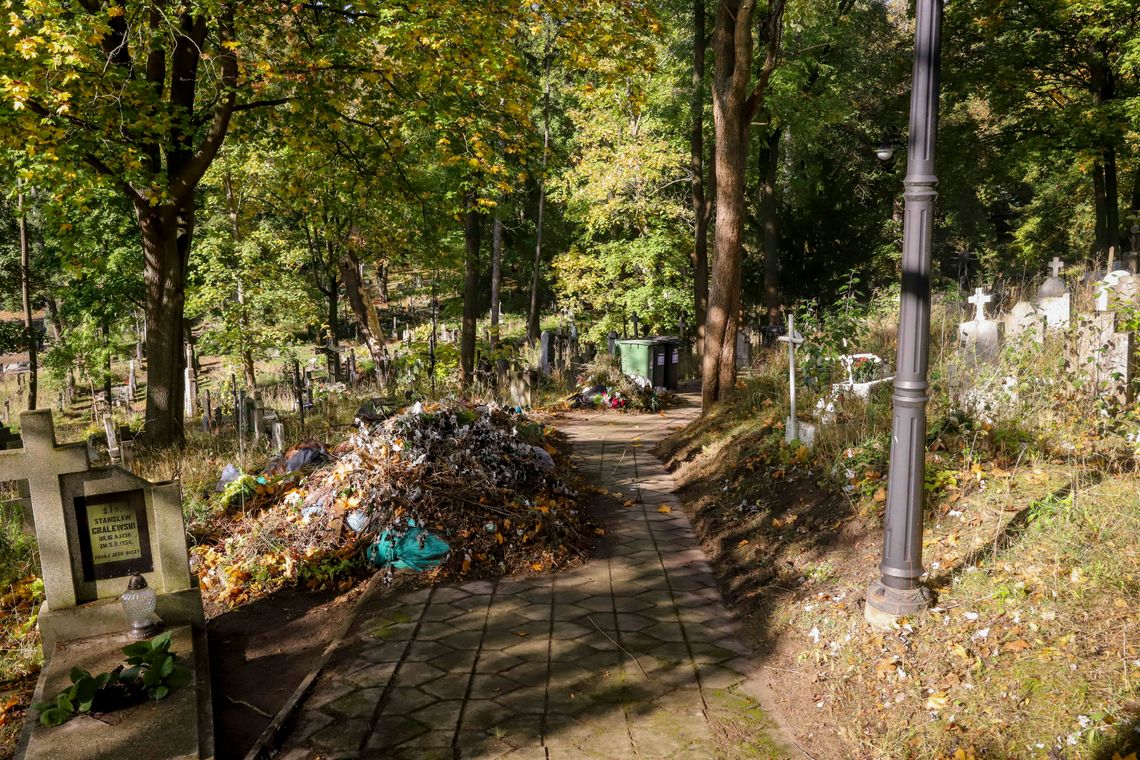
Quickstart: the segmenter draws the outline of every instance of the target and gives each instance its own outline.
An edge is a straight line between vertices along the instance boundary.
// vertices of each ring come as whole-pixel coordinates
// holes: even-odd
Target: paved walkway
[[[752,695],[754,666],[721,600],[706,559],[672,493],[672,478],[648,451],[663,435],[695,417],[696,409],[690,406],[660,415],[593,414],[570,417],[563,426],[573,439],[580,469],[603,486],[636,502],[605,518],[607,532],[597,557],[582,568],[557,574],[430,588],[393,598],[378,597],[365,604],[344,643],[302,707],[278,757],[293,760],[316,758],[509,758],[513,759],[783,757],[764,732],[768,723]]]

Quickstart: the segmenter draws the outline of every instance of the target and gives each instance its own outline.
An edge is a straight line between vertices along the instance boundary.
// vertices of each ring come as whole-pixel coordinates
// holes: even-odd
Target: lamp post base
[[[934,593],[924,585],[911,589],[898,589],[887,586],[880,581],[873,582],[868,589],[864,610],[864,618],[872,627],[881,630],[889,629],[900,617],[911,615],[932,606],[934,602]]]

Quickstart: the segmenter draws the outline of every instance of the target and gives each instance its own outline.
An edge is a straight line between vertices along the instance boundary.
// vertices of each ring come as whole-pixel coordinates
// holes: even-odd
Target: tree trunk
[[[249,337],[249,319],[245,301],[244,286],[241,273],[237,273],[235,277],[236,283],[236,296],[239,307],[240,359],[243,369],[244,383],[251,392],[256,388],[256,368]]]
[[[1131,218],[1131,223],[1136,224],[1140,223],[1140,166],[1138,166],[1134,175],[1129,217]]]
[[[367,285],[360,278],[360,262],[351,250],[341,256],[340,265],[341,277],[344,282],[347,297],[358,322],[361,334],[374,364],[378,378],[382,375],[382,369],[388,363],[383,330]]]
[[[379,301],[382,305],[386,305],[390,302],[389,285],[389,262],[383,261],[377,265],[376,270],[378,294]]]
[[[61,339],[63,332],[62,322],[59,314],[58,302],[50,295],[45,295],[44,300],[47,317],[48,336],[51,341],[58,341]]]
[[[766,43],[766,56],[750,89],[753,53],[752,26],[756,0],[721,0],[717,7],[713,42],[716,61],[713,91],[713,109],[715,133],[716,217],[714,253],[702,369],[702,409],[706,411],[731,393],[736,381],[736,340],[741,302],[741,260],[744,217],[745,175],[749,124],[763,106],[769,83],[780,57],[782,20],[786,0],[769,0],[760,28],[760,39]]]
[[[24,194],[21,187],[18,193],[18,218],[20,257],[20,267],[22,302],[26,343],[29,357],[29,374],[27,390],[27,410],[32,411],[37,410],[38,398],[38,365],[37,338],[34,327],[31,288],[31,267],[26,225],[26,215],[24,207]]]
[[[170,206],[164,206],[139,216],[145,260],[144,275],[147,329],[147,396],[145,433],[148,441],[157,446],[169,446],[183,441],[183,366],[184,261],[180,243],[177,214]]]
[[[101,333],[103,341],[103,347],[106,354],[106,363],[104,368],[103,389],[108,406],[108,411],[112,410],[113,381],[112,358],[110,350],[110,328],[108,318],[103,318],[101,326]]]
[[[779,159],[779,146],[782,135],[782,128],[778,128],[769,134],[761,148],[759,166],[761,176],[758,208],[762,230],[764,258],[764,298],[767,314],[768,325],[778,325],[781,320],[781,305],[779,275],[779,218],[776,194]]]
[[[541,281],[542,249],[545,202],[545,185],[550,139],[550,107],[552,52],[550,48],[553,43],[548,42],[544,61],[543,126],[543,148],[540,171],[538,179],[538,203],[536,225],[536,244],[531,287],[531,296],[527,327],[527,340],[533,345],[538,339],[540,330],[539,309],[539,289]]]
[[[326,294],[327,300],[326,308],[327,312],[328,333],[327,342],[325,346],[326,358],[330,380],[335,381],[340,381],[339,341],[339,319],[338,278],[334,275],[331,279],[331,287]]]
[[[490,350],[495,352],[499,340],[500,306],[501,297],[503,225],[497,212],[493,218],[492,237],[492,264],[490,294]]]
[[[1098,162],[1092,166],[1094,196],[1096,256],[1098,260],[1107,261],[1108,245],[1107,218],[1107,204],[1104,172],[1102,164]]]
[[[239,308],[239,358],[242,366],[245,385],[251,392],[256,389],[256,371],[250,338],[250,320],[245,298],[244,280],[239,261],[234,261],[234,268],[236,291],[236,298]],[[230,219],[232,241],[236,260],[242,243],[239,201],[234,185],[231,173],[227,170],[224,175],[224,181],[228,214]]]
[[[752,61],[752,42],[751,19],[754,6],[752,0],[722,0],[717,7],[714,35],[715,69],[713,93],[713,108],[715,135],[714,158],[717,177],[717,214],[714,243],[714,253],[702,366],[702,408],[706,411],[726,396],[735,382],[735,337],[741,274],[741,241],[744,217],[744,182],[748,123],[744,118],[746,95]]]
[[[474,375],[477,321],[478,315],[479,253],[481,241],[481,218],[473,200],[470,196],[467,200],[467,210],[465,214],[465,269],[460,356],[461,382],[464,388],[468,388]]]
[[[712,204],[704,186],[704,148],[703,141],[704,117],[706,41],[705,6],[704,0],[694,0],[693,11],[693,57],[692,88],[690,98],[690,117],[692,121],[690,139],[690,168],[693,210],[695,221],[692,261],[694,284],[694,323],[696,335],[696,347],[698,354],[702,354],[708,303],[708,263],[707,240]]]
[[[1119,197],[1116,152],[1114,147],[1108,146],[1104,152],[1105,218],[1106,245],[1119,268],[1122,264],[1121,260],[1121,235],[1119,215]]]

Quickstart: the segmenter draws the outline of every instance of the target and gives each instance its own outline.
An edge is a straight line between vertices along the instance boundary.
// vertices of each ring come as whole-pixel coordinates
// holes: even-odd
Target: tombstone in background
[[[1082,372],[1099,394],[1112,397],[1121,402],[1131,401],[1134,396],[1132,384],[1136,374],[1136,347],[1134,334],[1120,329],[1116,307],[1135,304],[1139,296],[1137,279],[1129,272],[1118,270],[1108,273],[1098,285],[1095,314],[1078,319],[1076,344],[1070,351],[1069,358],[1077,371]]]
[[[612,356],[617,356],[617,349],[618,333],[612,329],[607,336],[607,353]]]
[[[1118,303],[1127,303],[1121,297],[1135,292],[1135,288],[1131,283],[1133,275],[1125,270],[1114,270],[1105,275],[1103,279],[1098,282],[1096,293],[1095,310],[1099,313],[1109,312]]]
[[[1038,305],[1025,301],[1019,301],[1005,318],[1005,325],[1004,332],[1006,337],[1011,340],[1022,338],[1030,338],[1039,343],[1043,341],[1047,324],[1046,311]]]
[[[193,371],[191,367],[184,368],[184,414],[186,418],[191,418],[197,413],[196,394],[196,384]]]
[[[108,456],[113,464],[121,463],[121,454],[115,432],[113,422],[110,415],[104,415],[103,420],[108,449]]]
[[[128,373],[127,384],[130,400],[132,404],[137,394],[136,360],[130,359],[128,366]]]
[[[509,388],[512,404],[516,407],[526,409],[532,407],[533,397],[533,389],[536,378],[535,373],[529,370],[523,370],[510,373]]]
[[[1072,302],[1071,295],[1064,282],[1059,276],[1060,272],[1064,267],[1064,263],[1057,256],[1050,263],[1051,275],[1038,289],[1035,300],[1042,313],[1045,323],[1044,328],[1049,331],[1064,329],[1070,325],[1072,317]]]
[[[284,424],[277,419],[276,413],[273,413],[272,418],[267,417],[267,422],[270,427],[272,442],[274,453],[279,455],[283,453],[285,449],[284,437],[285,433]]]
[[[986,317],[985,306],[993,300],[992,296],[985,293],[984,288],[977,288],[973,296],[967,299],[969,303],[975,306],[975,315],[973,320],[959,324],[959,337],[960,349],[967,359],[975,363],[988,363],[996,360],[1000,353],[1002,336],[1002,324]]]
[[[549,374],[551,369],[551,364],[553,360],[555,348],[554,343],[554,336],[552,332],[548,330],[543,330],[540,336],[540,348],[541,352],[540,359],[540,368],[543,373]]]
[[[736,365],[738,369],[747,368],[751,367],[752,363],[752,343],[749,336],[745,330],[741,329],[736,332]]]

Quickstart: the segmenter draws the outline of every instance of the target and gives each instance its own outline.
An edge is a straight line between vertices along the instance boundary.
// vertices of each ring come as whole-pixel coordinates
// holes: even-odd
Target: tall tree
[[[37,347],[38,337],[34,329],[32,295],[32,281],[31,262],[27,229],[27,217],[25,207],[25,197],[22,182],[18,180],[18,220],[19,236],[21,293],[26,344],[29,358],[29,375],[27,389],[27,401],[26,408],[31,411],[37,409],[38,368]]]
[[[756,0],[721,0],[717,8],[713,44],[716,62],[713,89],[713,108],[715,131],[715,165],[717,192],[714,254],[702,366],[702,405],[705,410],[725,398],[736,383],[736,339],[741,307],[741,264],[744,220],[745,180],[749,127],[753,118],[763,105],[772,75],[778,65],[782,34],[785,0],[769,0],[757,18],[760,38],[766,55],[753,78],[753,22],[756,15]]]
[[[694,306],[694,319],[697,352],[702,354],[708,305],[708,231],[713,209],[712,197],[715,192],[715,174],[710,177],[709,188],[705,184],[704,114],[705,110],[706,15],[704,0],[694,0],[692,12],[693,44],[692,89],[690,95],[690,161],[689,166],[692,195],[692,207],[694,219],[694,240],[692,258]]]

